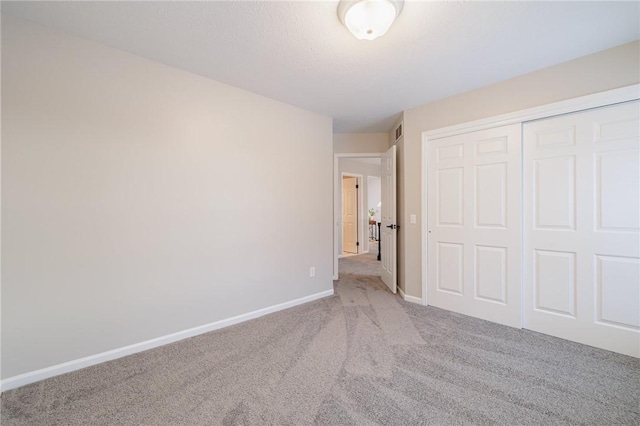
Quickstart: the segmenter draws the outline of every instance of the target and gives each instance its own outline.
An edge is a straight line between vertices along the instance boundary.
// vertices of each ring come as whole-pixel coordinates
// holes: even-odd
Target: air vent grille
[[[403,135],[403,123],[400,123],[396,129],[395,132],[395,140],[398,141]]]

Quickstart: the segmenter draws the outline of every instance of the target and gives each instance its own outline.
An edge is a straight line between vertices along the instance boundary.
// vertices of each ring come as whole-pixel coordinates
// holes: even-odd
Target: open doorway
[[[337,158],[336,217],[337,268],[336,275],[340,273],[381,276],[381,263],[378,258],[380,241],[381,201],[381,164],[380,153],[375,156]]]
[[[368,252],[374,254],[379,257],[380,232],[381,218],[381,176],[370,176],[367,177],[367,203],[368,225]]]

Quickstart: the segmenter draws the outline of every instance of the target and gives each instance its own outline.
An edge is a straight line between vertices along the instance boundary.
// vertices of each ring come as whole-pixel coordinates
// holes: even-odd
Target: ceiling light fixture
[[[357,39],[372,40],[385,34],[393,23],[396,17],[400,15],[403,7],[404,0],[340,0],[338,7],[338,15],[341,21]]]

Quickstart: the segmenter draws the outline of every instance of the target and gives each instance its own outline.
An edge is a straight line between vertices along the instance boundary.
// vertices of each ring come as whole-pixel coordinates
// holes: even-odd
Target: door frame
[[[356,183],[357,187],[356,196],[356,254],[360,254],[364,253],[364,245],[360,243],[363,236],[363,222],[362,217],[364,200],[363,202],[363,175],[346,172],[342,172],[340,178],[340,202],[342,199],[343,181],[344,177],[349,177],[356,178]],[[340,241],[344,242],[344,235],[342,235],[342,227],[340,227],[339,232],[341,237],[338,241],[338,245],[340,248]],[[344,207],[341,202],[340,221],[342,226],[342,219],[344,211]],[[339,253],[339,257],[345,257],[344,252],[344,245]]]
[[[525,122],[616,104],[640,99],[640,83],[629,86],[588,95],[504,114],[424,132],[421,135],[422,162],[421,167],[421,201],[422,214],[421,241],[422,255],[421,259],[422,275],[422,305],[428,305],[427,294],[427,261],[428,257],[427,246],[428,229],[427,202],[427,149],[429,141],[446,137],[518,123],[524,124]],[[522,284],[526,278],[522,275]],[[526,232],[523,226],[522,233]],[[524,325],[524,316],[521,321]]]
[[[342,185],[341,174],[339,171],[339,158],[380,158],[383,153],[335,153],[334,158],[334,205],[333,222],[334,226],[333,239],[333,280],[338,280],[339,278],[338,264],[341,253],[339,251],[340,244],[339,243],[341,237],[342,217],[341,205]],[[362,191],[359,191],[359,204],[361,201]],[[356,175],[360,177],[360,183],[361,185],[362,175]]]

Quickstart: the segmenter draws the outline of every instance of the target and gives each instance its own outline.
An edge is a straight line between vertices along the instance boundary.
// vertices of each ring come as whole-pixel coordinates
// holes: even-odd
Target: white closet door
[[[536,121],[524,125],[524,194],[525,228],[524,236],[525,328],[586,344],[634,356],[640,356],[640,211],[639,104],[635,102]]]
[[[428,221],[427,304],[515,327],[522,326],[521,270],[521,125],[517,124],[429,141],[428,149]]]

